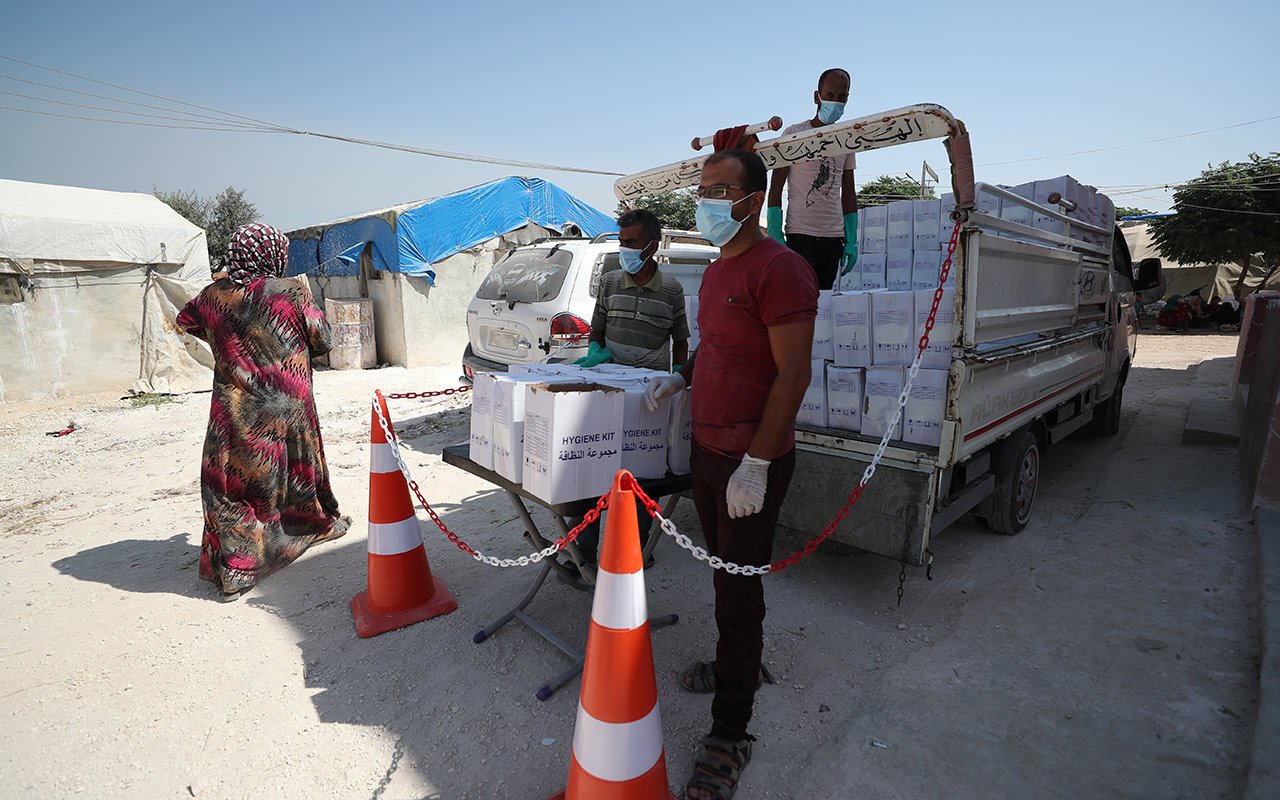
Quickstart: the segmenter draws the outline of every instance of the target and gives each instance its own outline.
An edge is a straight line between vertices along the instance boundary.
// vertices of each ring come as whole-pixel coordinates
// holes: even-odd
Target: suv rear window
[[[555,299],[560,292],[573,260],[573,254],[565,249],[557,247],[549,249],[521,250],[514,251],[491,270],[477,290],[476,297],[486,300],[500,300],[514,302],[539,302]]]

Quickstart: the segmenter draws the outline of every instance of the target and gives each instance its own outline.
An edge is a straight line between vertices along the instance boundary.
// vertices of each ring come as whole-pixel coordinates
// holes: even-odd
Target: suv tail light
[[[564,312],[555,316],[551,322],[550,334],[553,341],[559,344],[579,344],[586,341],[591,333],[591,327],[586,321],[568,312]]]

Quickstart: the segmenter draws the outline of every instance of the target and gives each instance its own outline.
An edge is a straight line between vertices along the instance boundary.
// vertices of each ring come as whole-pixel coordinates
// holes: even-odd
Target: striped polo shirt
[[[639,286],[630,274],[618,268],[602,276],[591,325],[594,330],[604,329],[606,347],[613,352],[615,363],[645,368],[667,370],[671,368],[671,342],[687,340],[691,335],[686,317],[683,288],[679,282],[657,270],[644,286]]]

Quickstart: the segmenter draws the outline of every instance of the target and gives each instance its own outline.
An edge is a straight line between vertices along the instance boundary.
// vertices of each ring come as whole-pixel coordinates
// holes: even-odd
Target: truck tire
[[[1094,408],[1091,430],[1099,435],[1112,436],[1118,434],[1120,427],[1120,420],[1124,382],[1123,375],[1111,397],[1102,404]]]
[[[1028,429],[1012,436],[1004,443],[1007,448],[998,461],[1000,465],[992,495],[983,501],[980,512],[985,518],[990,529],[997,533],[1011,535],[1019,533],[1029,521],[1038,484],[1041,461],[1041,448],[1036,436]]]

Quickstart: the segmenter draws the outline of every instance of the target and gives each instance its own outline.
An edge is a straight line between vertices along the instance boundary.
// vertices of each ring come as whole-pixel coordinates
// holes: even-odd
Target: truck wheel
[[[1011,535],[1019,533],[1029,521],[1038,483],[1041,460],[1041,448],[1035,436],[1031,431],[1024,431],[1007,440],[1008,452],[1012,457],[1005,461],[992,495],[984,501],[981,511],[990,529],[997,533]]]
[[[1100,435],[1113,436],[1119,432],[1123,390],[1124,383],[1122,378],[1112,396],[1101,405],[1094,408],[1094,414],[1091,429]]]

